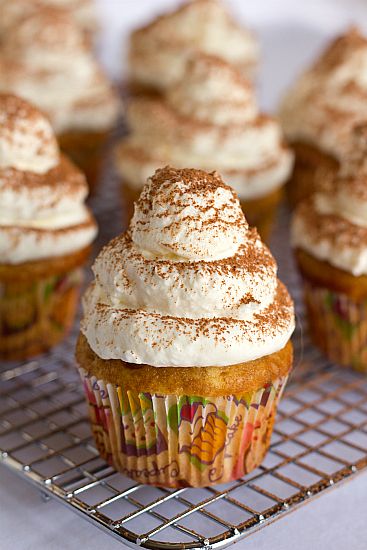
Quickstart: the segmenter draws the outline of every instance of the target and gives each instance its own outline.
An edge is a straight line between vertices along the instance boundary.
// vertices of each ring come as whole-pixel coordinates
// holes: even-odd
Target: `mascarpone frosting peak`
[[[254,229],[248,227],[235,194],[222,180],[218,174],[190,169],[176,169],[168,167],[157,171],[148,181],[139,200],[128,232],[114,239],[101,251],[93,266],[95,279],[88,289],[83,300],[84,312],[81,329],[94,352],[103,359],[117,359],[138,364],[148,364],[156,367],[226,366],[258,358],[282,349],[286,344],[294,328],[293,304],[285,288],[278,280],[275,260]]]
[[[149,179],[136,205],[130,227],[133,243],[150,255],[171,257],[174,261],[189,260],[217,260],[233,255],[243,243],[248,226],[242,212],[239,201],[233,190],[225,184],[217,173],[209,174],[203,171],[186,169],[179,170],[168,167],[157,171],[153,177]]]
[[[1,15],[0,22],[0,39],[9,29],[20,21],[25,17],[50,8],[54,8],[69,14],[77,23],[80,27],[88,33],[95,31],[97,26],[95,4],[93,0],[0,0],[0,11]]]
[[[356,79],[358,83],[367,85],[366,68],[366,57],[367,39],[361,33],[357,27],[353,26],[344,33],[336,38],[325,50],[323,54],[315,63],[312,69],[314,73],[322,79],[330,79],[339,86],[342,86],[350,81],[350,79]],[[359,73],[362,69],[362,74]]]
[[[367,118],[367,39],[354,27],[332,42],[317,61],[304,73],[299,77],[284,98],[280,107],[280,116],[287,138],[293,141],[305,141],[315,145],[340,160],[345,155],[348,144],[349,134],[355,124]]]
[[[44,48],[48,48],[43,53],[47,55],[54,50],[59,50],[63,47],[67,53],[83,48],[85,43],[85,38],[68,14],[61,10],[53,9],[46,9],[39,13],[34,13],[18,21],[16,32],[11,32],[6,38],[5,48],[10,48],[23,58],[31,57]],[[38,58],[34,61],[38,63]],[[13,27],[12,31],[16,31]]]
[[[81,249],[89,245],[96,235],[96,224],[85,203],[88,189],[85,177],[64,155],[60,154],[54,134],[49,122],[37,109],[21,99],[10,95],[0,95],[0,263],[17,264],[67,254]]]
[[[42,109],[48,115],[55,130],[58,134],[71,130],[102,130],[110,128],[115,122],[119,108],[119,100],[95,59],[84,33],[66,11],[48,8],[24,17],[11,27],[5,35],[0,55],[0,90],[22,96]]]
[[[356,126],[349,136],[349,142],[346,148],[349,153],[344,158],[338,174],[333,178],[320,182],[317,193],[308,201],[297,209],[293,219],[292,236],[293,246],[303,249],[318,259],[327,261],[334,266],[358,276],[367,274],[367,164],[366,160],[367,150],[367,122]]]
[[[216,56],[240,68],[244,74],[251,74],[258,59],[258,45],[252,34],[239,26],[238,22],[230,15],[222,2],[215,0],[198,0],[185,2],[176,10],[158,17],[148,25],[135,31],[131,36],[130,53],[130,74],[133,81],[144,85],[151,86],[162,91],[166,89],[181,77],[184,71],[187,59],[194,53],[203,53]]]
[[[247,121],[252,120],[257,116],[258,112],[253,86],[232,66],[216,57],[199,54],[188,61],[183,78],[167,92],[167,101],[177,112],[186,117],[194,118],[200,121],[221,125],[246,123]]]
[[[43,174],[59,163],[59,148],[50,123],[42,113],[25,101],[12,95],[0,94],[0,169],[9,168]]]

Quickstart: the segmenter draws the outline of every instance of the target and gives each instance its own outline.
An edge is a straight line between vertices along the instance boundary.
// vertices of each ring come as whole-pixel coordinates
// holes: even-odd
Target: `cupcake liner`
[[[356,302],[352,300],[345,294],[340,293],[318,286],[311,282],[306,280],[304,284],[304,294],[308,317],[310,334],[313,341],[327,356],[331,360],[341,365],[350,366],[359,371],[367,372],[367,300]]]
[[[130,391],[87,374],[84,368],[79,368],[89,409],[92,430],[98,451],[104,459],[118,471],[141,483],[169,487],[198,487],[228,482],[239,478],[256,468],[262,461],[269,447],[277,404],[287,380],[287,376],[278,379],[255,392],[219,397],[206,397],[183,395],[163,395]]]
[[[83,278],[83,270],[79,268],[67,274],[57,275],[45,278],[23,281],[0,281],[0,357],[4,359],[23,359],[44,351],[61,341],[65,336],[73,323],[81,285]]]

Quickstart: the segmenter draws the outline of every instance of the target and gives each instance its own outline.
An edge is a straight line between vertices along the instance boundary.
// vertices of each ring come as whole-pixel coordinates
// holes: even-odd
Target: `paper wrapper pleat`
[[[319,287],[308,281],[305,281],[304,288],[305,301],[307,310],[310,335],[315,344],[326,354],[329,359],[341,365],[352,367],[360,371],[367,372],[367,300],[356,302],[350,299],[347,295]]]
[[[84,272],[78,268],[70,273],[45,277],[39,279],[27,281],[15,281],[0,282],[0,358],[7,359],[23,359],[42,352],[59,343],[67,334],[72,325],[74,319]]]

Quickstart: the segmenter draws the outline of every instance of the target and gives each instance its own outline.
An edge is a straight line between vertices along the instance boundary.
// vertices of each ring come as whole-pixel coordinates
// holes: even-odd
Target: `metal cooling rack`
[[[40,488],[44,495],[55,497],[74,510],[124,543],[155,549],[221,548],[244,537],[366,467],[367,463],[367,378],[346,369],[339,368],[323,359],[302,334],[302,310],[299,285],[287,244],[287,213],[282,211],[272,247],[281,265],[281,276],[291,290],[296,301],[299,321],[295,337],[296,367],[280,405],[270,450],[262,466],[244,478],[229,484],[203,489],[185,489],[173,490],[139,485],[117,473],[98,456],[91,436],[84,399],[73,359],[77,327],[67,342],[42,358],[22,364],[13,364],[0,374],[0,461]],[[103,197],[98,195],[92,200],[103,232],[98,247],[121,229],[115,179],[110,174],[103,189]]]

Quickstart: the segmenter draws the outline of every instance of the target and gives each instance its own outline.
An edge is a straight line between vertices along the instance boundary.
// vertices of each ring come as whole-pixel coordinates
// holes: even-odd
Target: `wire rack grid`
[[[40,488],[44,496],[52,496],[128,545],[154,549],[222,548],[248,535],[324,491],[367,467],[367,379],[356,372],[339,368],[323,359],[302,333],[303,319],[300,287],[287,243],[288,214],[283,210],[274,238],[273,249],[281,267],[281,276],[292,292],[296,302],[298,315],[298,328],[294,339],[296,364],[292,378],[281,401],[270,449],[262,465],[246,477],[229,484],[201,489],[186,488],[175,490],[140,485],[117,473],[99,457],[92,439],[80,382],[74,363],[74,349],[77,327],[67,341],[47,355],[22,364],[12,364],[0,370],[0,461]],[[93,200],[102,231],[99,245],[121,230],[116,179],[109,176],[103,189],[103,197],[97,195]]]

